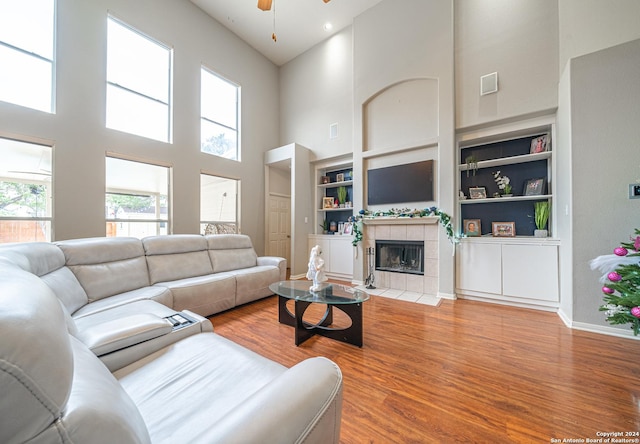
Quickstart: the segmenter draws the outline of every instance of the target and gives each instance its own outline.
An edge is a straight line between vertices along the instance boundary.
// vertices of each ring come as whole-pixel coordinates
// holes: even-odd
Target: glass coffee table
[[[319,291],[310,291],[313,282],[304,280],[274,282],[269,287],[271,291],[278,295],[279,313],[279,322],[288,325],[295,327],[295,345],[299,345],[316,334],[361,347],[363,342],[362,303],[368,300],[369,296],[366,292],[347,286],[329,283],[323,283]],[[326,310],[323,317],[315,324],[303,320],[304,313],[312,303],[327,304]],[[345,328],[334,328],[330,327],[333,322],[333,307],[337,308],[346,314],[351,319],[351,325]],[[295,309],[293,314],[286,306],[288,300],[294,300]]]

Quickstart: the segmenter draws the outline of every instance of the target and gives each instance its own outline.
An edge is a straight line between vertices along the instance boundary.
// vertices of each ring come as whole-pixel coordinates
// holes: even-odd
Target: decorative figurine
[[[321,256],[322,251],[319,245],[315,245],[311,250],[308,266],[307,279],[312,280],[313,284],[310,288],[310,292],[319,291],[321,288],[321,283],[328,280],[326,276],[324,271],[324,267],[325,263]]]

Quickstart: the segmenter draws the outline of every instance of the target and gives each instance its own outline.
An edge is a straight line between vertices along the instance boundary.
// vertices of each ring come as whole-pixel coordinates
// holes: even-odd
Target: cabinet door
[[[557,302],[559,298],[558,257],[557,246],[541,245],[503,245],[502,249],[503,289],[504,295],[518,297]]]
[[[463,242],[458,245],[457,264],[457,285],[458,289],[473,291],[496,294],[502,294],[502,288],[501,245],[496,243]]]
[[[333,239],[331,240],[330,263],[330,272],[349,275],[353,275],[353,250],[350,236]]]

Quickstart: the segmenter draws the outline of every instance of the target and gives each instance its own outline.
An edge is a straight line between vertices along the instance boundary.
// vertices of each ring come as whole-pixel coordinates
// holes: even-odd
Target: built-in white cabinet
[[[547,230],[554,235],[554,179],[555,175],[554,146],[555,123],[552,115],[497,126],[470,130],[458,133],[458,166],[457,183],[458,193],[457,221],[460,232],[468,235],[456,246],[456,293],[460,297],[549,310],[556,310],[560,302],[558,256],[560,240],[552,237],[535,238],[535,202],[548,202],[550,209]],[[510,178],[511,189],[507,196],[497,185],[495,174]]]
[[[353,260],[354,250],[352,244],[352,236],[348,235],[310,235],[308,244],[309,252],[316,245],[320,246],[322,250],[322,257],[325,262],[325,271],[328,277],[345,280],[351,280],[353,276]]]
[[[498,241],[494,239],[468,238],[462,240],[457,247],[457,274],[456,291],[458,296],[463,298],[490,301],[542,309],[555,310],[559,304],[558,241],[550,239],[506,239]]]

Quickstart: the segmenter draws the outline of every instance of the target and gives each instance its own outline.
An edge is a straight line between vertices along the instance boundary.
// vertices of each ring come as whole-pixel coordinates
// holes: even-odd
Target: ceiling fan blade
[[[263,11],[267,11],[271,9],[272,4],[272,0],[258,0],[257,7]]]

